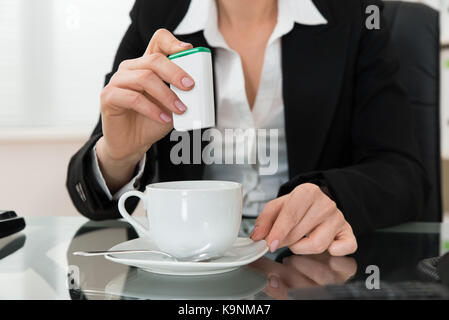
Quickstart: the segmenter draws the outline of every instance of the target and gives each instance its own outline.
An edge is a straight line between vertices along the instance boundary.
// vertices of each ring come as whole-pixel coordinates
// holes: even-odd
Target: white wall
[[[129,12],[135,0],[0,0],[0,41],[2,50],[0,50],[0,127],[44,126],[49,127],[92,127],[98,119],[99,94],[104,82],[104,75],[111,70],[113,58],[119,43],[129,23]]]
[[[72,204],[65,186],[68,162],[70,158],[86,141],[87,137],[68,130],[56,132],[49,130],[40,130],[37,136],[35,130],[28,131],[20,129],[20,132],[3,133],[0,138],[0,210],[13,209],[20,215],[27,216],[66,216],[79,215]],[[143,209],[139,208],[137,214],[143,214]]]
[[[71,215],[77,214],[65,189],[65,180],[68,162],[70,158],[82,144],[81,139],[66,139],[62,140],[24,141],[13,140],[9,142],[0,142],[0,155],[3,155],[0,160],[0,209],[14,209],[19,215],[28,216]]]

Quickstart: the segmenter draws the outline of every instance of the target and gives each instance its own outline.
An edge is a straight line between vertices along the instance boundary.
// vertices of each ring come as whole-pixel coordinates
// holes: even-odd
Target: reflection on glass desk
[[[133,228],[123,221],[93,222],[80,217],[47,217],[43,218],[26,218],[27,228],[22,232],[0,240],[0,299],[265,299],[327,299],[345,297],[345,291],[365,289],[371,265],[378,268],[381,288],[397,287],[404,292],[408,290],[428,290],[430,298],[449,298],[448,287],[432,280],[432,275],[419,267],[428,259],[439,256],[449,250],[449,225],[434,223],[411,223],[380,231],[358,238],[359,248],[354,255],[347,257],[332,257],[327,254],[303,256],[293,255],[286,249],[281,249],[237,270],[217,275],[199,276],[167,276],[154,274],[132,267],[115,263],[102,257],[81,257],[72,255],[73,251],[88,250],[106,250],[117,244],[138,237]],[[246,236],[251,232],[253,220],[244,220],[240,236]],[[375,297],[370,293],[366,297]]]

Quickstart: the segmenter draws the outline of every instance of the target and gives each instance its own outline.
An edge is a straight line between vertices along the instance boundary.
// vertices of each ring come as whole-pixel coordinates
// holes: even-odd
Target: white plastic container
[[[179,131],[186,131],[212,127],[215,127],[215,111],[214,102],[213,79],[211,52],[208,48],[200,47],[195,48],[179,52],[168,57],[171,60],[185,71],[195,80],[195,87],[189,91],[180,90],[171,85],[170,87],[187,107],[186,112],[181,115],[173,114],[174,128]]]

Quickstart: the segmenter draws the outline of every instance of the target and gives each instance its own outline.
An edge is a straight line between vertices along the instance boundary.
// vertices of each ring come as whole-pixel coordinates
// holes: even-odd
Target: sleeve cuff
[[[323,172],[313,172],[306,174],[297,176],[290,180],[280,187],[279,194],[278,192],[278,197],[289,193],[297,186],[304,183],[312,183],[318,186],[322,191],[324,193],[333,201],[337,202],[335,195],[331,187],[322,173]]]
[[[96,143],[91,152],[92,166],[94,174],[96,181],[108,198],[110,200],[117,200],[126,192],[135,189],[134,185],[138,179],[140,179],[144,171],[145,164],[146,158],[146,153],[140,161],[137,168],[137,174],[125,185],[113,195],[111,193],[107,186],[103,176],[99,167],[98,160],[96,153]]]

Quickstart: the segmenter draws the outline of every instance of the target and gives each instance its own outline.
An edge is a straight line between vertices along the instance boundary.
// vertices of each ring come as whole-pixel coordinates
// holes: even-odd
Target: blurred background
[[[99,117],[99,97],[104,81],[104,75],[110,70],[116,49],[129,23],[129,12],[135,0],[0,0],[0,209],[12,209],[23,216],[77,215],[65,188],[66,171],[69,160],[89,135]],[[440,11],[441,19],[441,145],[443,164],[443,194],[446,219],[449,219],[449,0],[424,0],[412,2],[422,2]],[[141,207],[137,214],[143,214]]]

